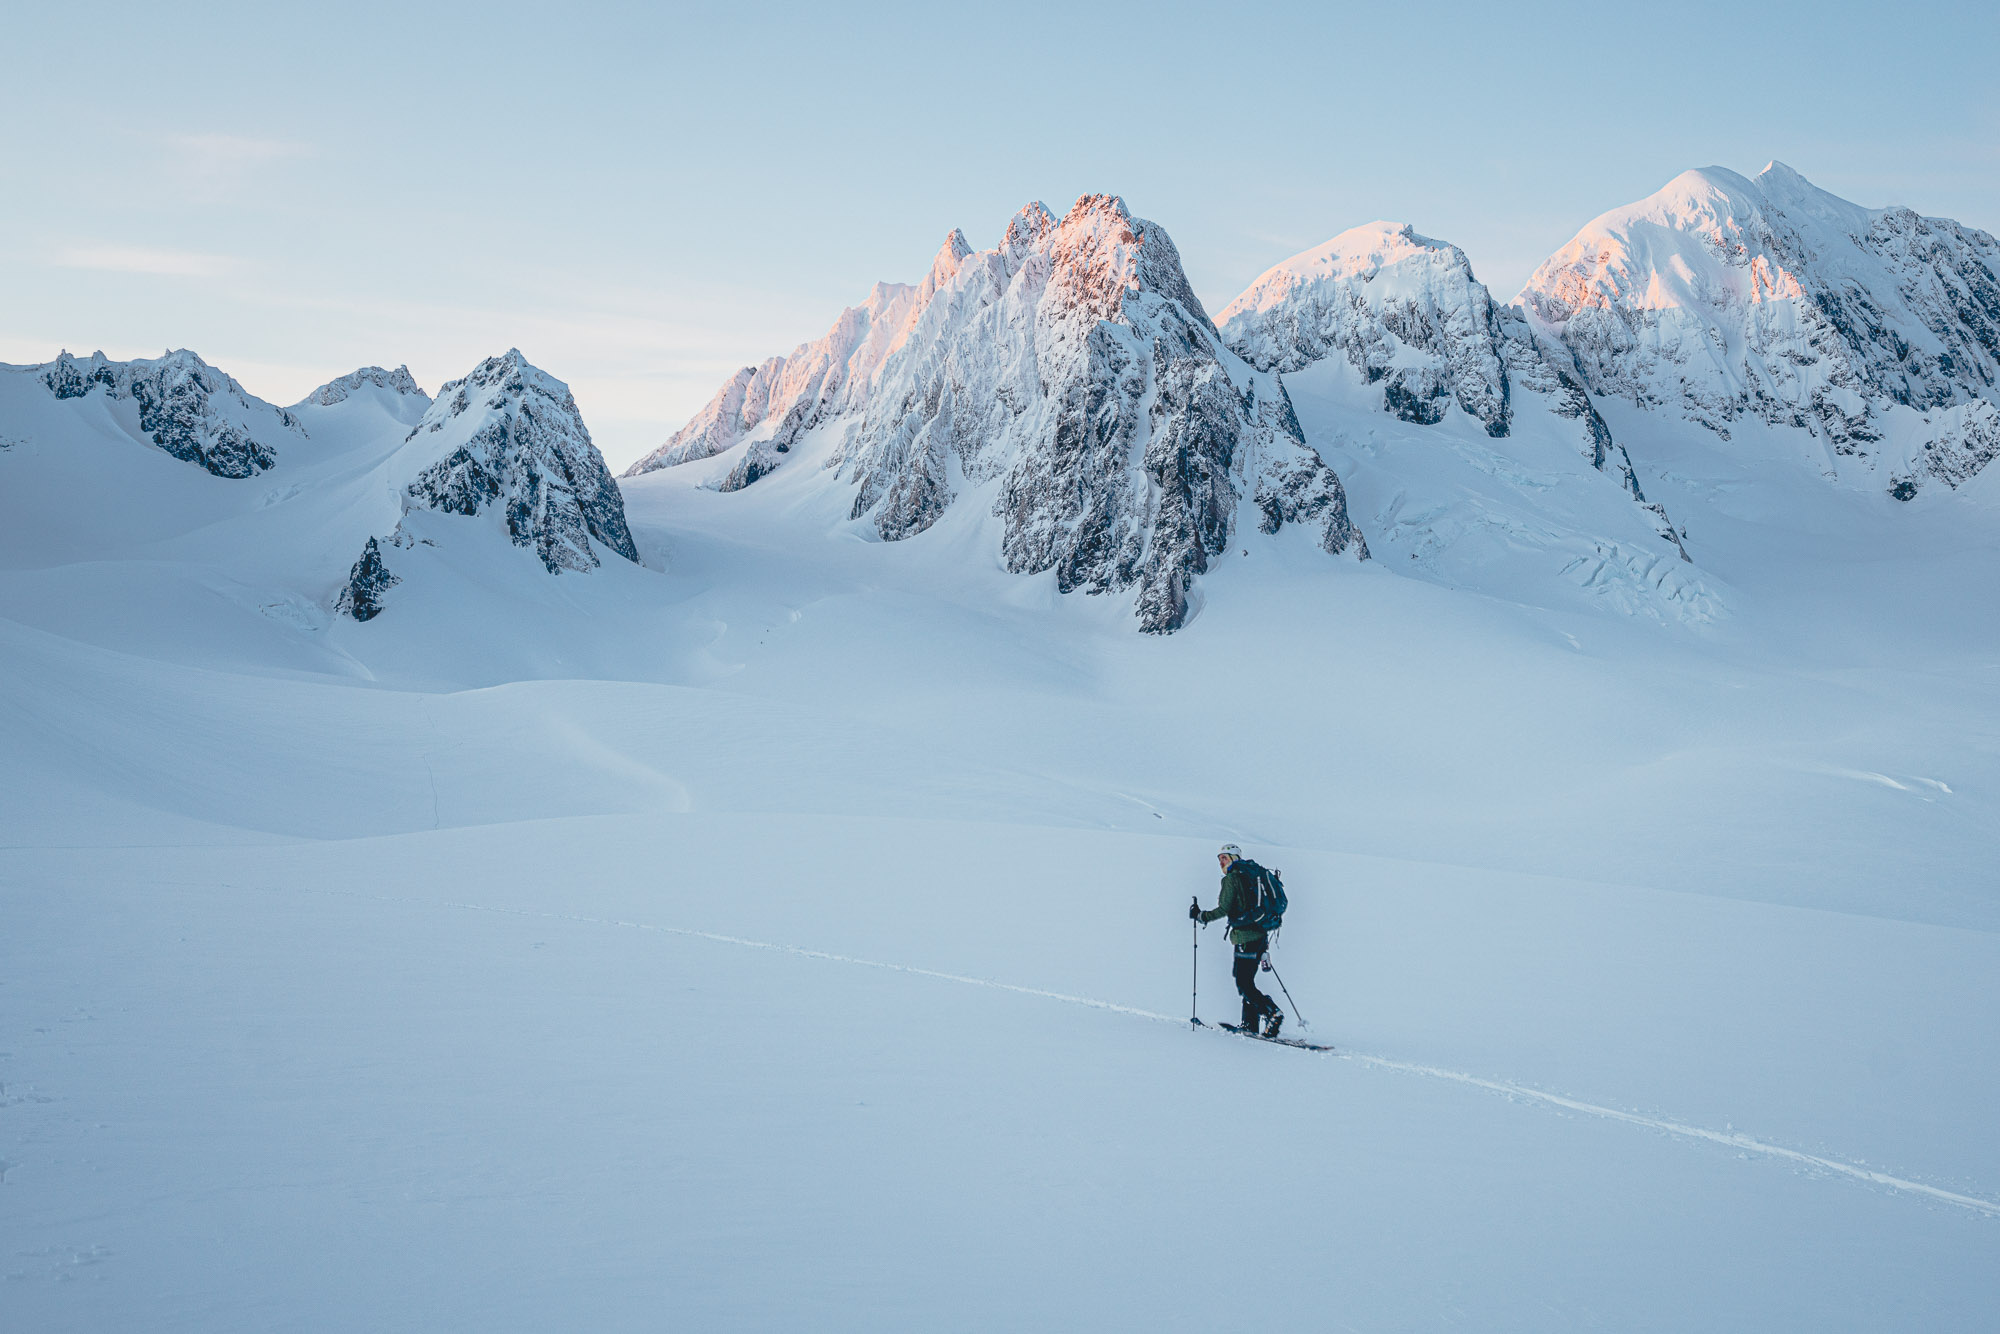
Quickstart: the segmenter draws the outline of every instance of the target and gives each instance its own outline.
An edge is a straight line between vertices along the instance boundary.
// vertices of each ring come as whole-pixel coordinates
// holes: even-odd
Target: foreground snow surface
[[[230,485],[190,469],[69,512],[0,491],[0,1014],[0,1301],[9,1329],[508,1329],[1990,1329],[2000,1315],[2000,930],[1994,507],[1979,491],[1899,506],[1675,452],[1620,422],[1697,553],[1716,614],[1694,624],[1534,594],[1539,546],[1501,544],[1476,588],[1410,576],[1422,549],[1332,569],[1302,534],[1250,538],[1205,579],[1202,613],[1168,641],[1130,634],[1127,608],[1001,572],[991,522],[958,513],[907,543],[866,542],[802,480],[720,495],[671,470],[626,483],[642,567],[519,581],[516,550],[456,538],[375,622],[331,621],[297,574],[247,561],[215,523],[167,532],[149,496]],[[1191,894],[1214,899],[1213,846],[1227,837],[1284,870],[1294,905],[1276,960],[1326,1057],[1187,1028]],[[1351,439],[1358,519],[1403,513],[1425,436]],[[1226,947],[1212,928],[1198,953],[1203,1014],[1232,1016]]]

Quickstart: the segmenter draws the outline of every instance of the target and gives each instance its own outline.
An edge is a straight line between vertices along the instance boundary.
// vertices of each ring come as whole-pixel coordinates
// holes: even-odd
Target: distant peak
[[[326,407],[342,401],[366,385],[386,389],[398,395],[428,400],[429,396],[417,383],[406,365],[399,365],[393,372],[378,366],[363,367],[323,384],[293,407],[302,407],[312,404]]]

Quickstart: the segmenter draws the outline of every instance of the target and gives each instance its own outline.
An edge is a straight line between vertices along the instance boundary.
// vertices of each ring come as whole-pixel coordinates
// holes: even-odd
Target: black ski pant
[[[1251,1027],[1265,1017],[1279,1012],[1279,1006],[1256,986],[1256,975],[1268,945],[1268,938],[1260,938],[1254,941],[1236,944],[1233,968],[1233,977],[1243,1003],[1242,1021],[1243,1027]]]

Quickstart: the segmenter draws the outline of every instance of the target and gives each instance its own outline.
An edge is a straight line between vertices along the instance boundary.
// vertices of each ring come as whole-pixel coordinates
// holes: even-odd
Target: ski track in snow
[[[1318,1056],[1471,1086],[1514,1099],[1527,1099],[1570,1111],[1795,1163],[2000,1218],[2000,1202],[1950,1191],[1855,1164],[1770,1143],[1733,1131],[1719,1131],[1600,1105],[1526,1086],[1387,1057],[1338,1049]],[[1179,1017],[1099,999],[943,971],[879,961],[690,928],[592,916],[449,901],[432,902],[336,890],[304,889],[299,892],[390,903],[408,907],[436,907],[654,932],[1025,995],[1175,1025],[1187,1022]]]

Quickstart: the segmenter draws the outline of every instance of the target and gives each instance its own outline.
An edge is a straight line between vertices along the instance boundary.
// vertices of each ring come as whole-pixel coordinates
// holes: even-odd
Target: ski
[[[1305,1050],[1325,1053],[1336,1050],[1332,1045],[1314,1043],[1300,1038],[1280,1036],[1269,1037],[1236,1024],[1224,1023],[1211,1024],[1200,1020],[1200,1026],[1217,1028],[1243,1037],[1278,1045],[1283,1045]]]

